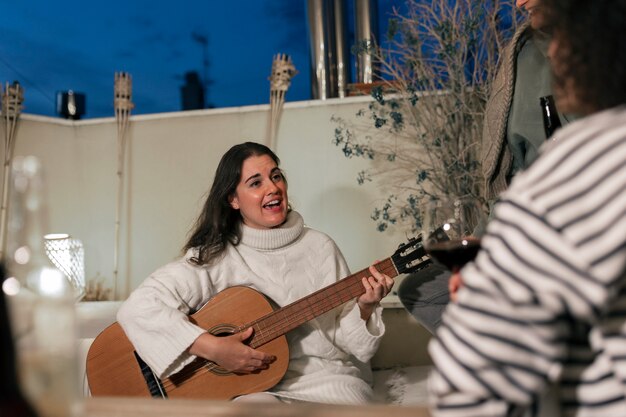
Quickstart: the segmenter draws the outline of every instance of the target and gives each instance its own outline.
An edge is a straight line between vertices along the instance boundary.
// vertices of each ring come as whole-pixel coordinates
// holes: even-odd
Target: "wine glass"
[[[452,272],[456,272],[467,263],[475,258],[480,248],[480,239],[485,228],[487,216],[483,205],[478,199],[471,197],[455,197],[448,196],[430,200],[424,204],[422,212],[422,233],[424,249],[429,256],[446,267]]]

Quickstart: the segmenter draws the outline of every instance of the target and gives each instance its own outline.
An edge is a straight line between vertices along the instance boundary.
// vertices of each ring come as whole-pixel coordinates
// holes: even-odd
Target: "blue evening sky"
[[[203,48],[191,35],[199,34],[208,38],[210,87],[207,101],[216,108],[269,103],[269,80],[272,57],[279,52],[291,55],[298,71],[287,94],[287,101],[310,100],[309,45],[306,12],[306,0],[94,0],[0,0],[0,83],[19,81],[25,88],[25,113],[55,116],[55,98],[58,91],[72,90],[86,94],[86,118],[113,116],[113,81],[115,71],[127,71],[133,76],[133,100],[136,106],[133,114],[179,111],[181,107],[180,89],[185,72],[194,70],[203,73]],[[382,34],[392,6],[400,6],[403,0],[379,0],[378,10]],[[348,17],[352,31],[352,0],[348,0]]]

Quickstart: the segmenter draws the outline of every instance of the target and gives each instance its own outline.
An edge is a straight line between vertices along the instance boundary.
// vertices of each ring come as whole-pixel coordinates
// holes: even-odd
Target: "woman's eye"
[[[250,187],[258,187],[260,185],[260,181],[254,181],[248,185],[250,185]]]
[[[283,178],[282,174],[278,173],[272,176],[273,181],[277,182],[282,180]]]

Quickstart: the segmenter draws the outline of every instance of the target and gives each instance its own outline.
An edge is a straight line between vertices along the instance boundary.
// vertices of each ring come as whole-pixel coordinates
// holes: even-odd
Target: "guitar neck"
[[[337,282],[317,291],[312,294],[275,311],[253,322],[241,327],[241,331],[249,327],[254,327],[254,334],[249,346],[256,348],[321,315],[365,293],[365,289],[362,283],[363,278],[371,276],[369,269],[364,269]],[[398,272],[391,258],[387,258],[376,265],[377,269],[391,278],[397,277]]]

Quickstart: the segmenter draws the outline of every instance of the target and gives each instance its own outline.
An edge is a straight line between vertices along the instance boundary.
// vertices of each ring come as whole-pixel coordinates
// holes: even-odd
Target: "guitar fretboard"
[[[364,269],[315,292],[310,295],[243,326],[241,330],[253,327],[255,332],[249,346],[256,348],[319,316],[365,293],[365,289],[362,283],[362,279],[371,276],[369,269]],[[376,269],[392,278],[399,274],[390,257],[376,264]]]

